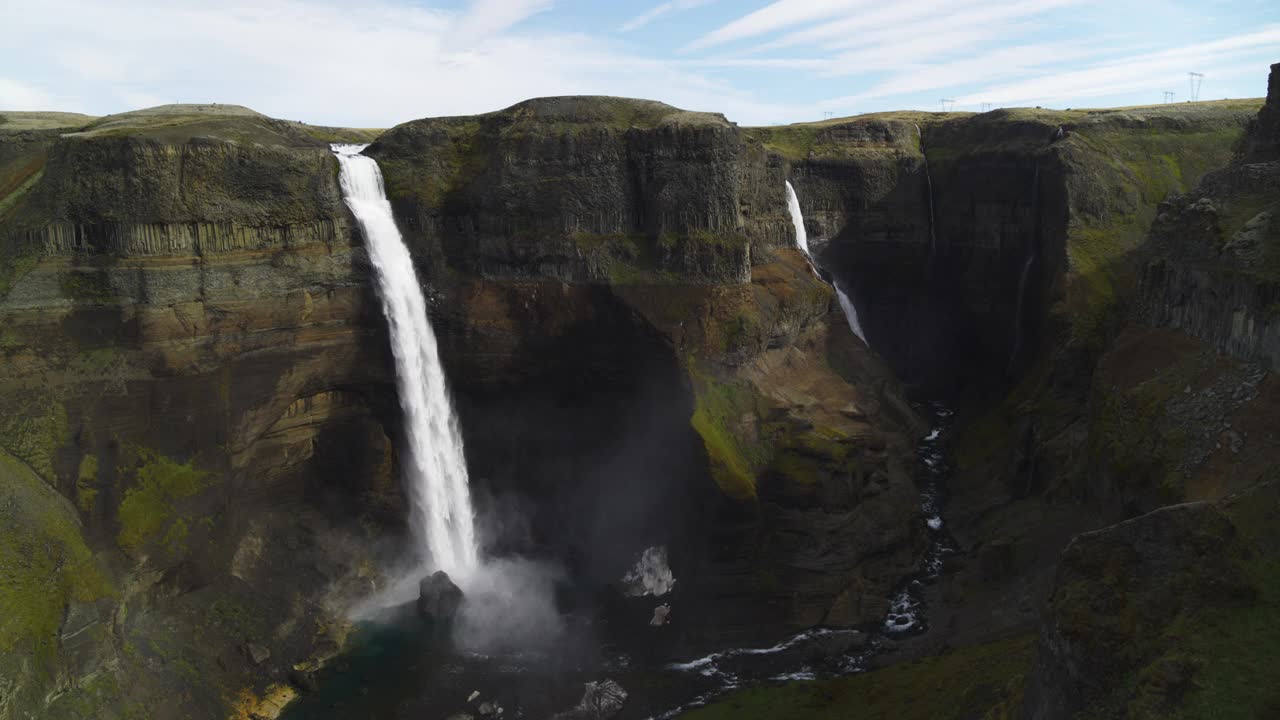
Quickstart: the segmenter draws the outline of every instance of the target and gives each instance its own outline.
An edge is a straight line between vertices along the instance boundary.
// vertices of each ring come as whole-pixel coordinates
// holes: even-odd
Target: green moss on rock
[[[695,409],[690,423],[702,440],[710,461],[712,477],[723,492],[736,499],[743,500],[755,499],[756,493],[756,472],[766,461],[765,450],[760,443],[753,443],[744,439],[746,429],[743,424],[752,424],[759,415],[759,398],[749,386],[740,382],[723,382],[696,368],[691,361],[690,372],[695,392]]]
[[[82,513],[88,514],[92,512],[95,506],[98,493],[98,462],[97,457],[91,454],[87,454],[82,459],[78,467],[76,489],[76,498],[77,504]]]
[[[75,510],[18,458],[0,451],[0,678],[8,683],[0,683],[19,702],[35,702],[42,697],[57,670],[58,631],[68,602],[90,603],[112,593],[111,585],[85,542]]]
[[[57,449],[67,442],[68,434],[68,421],[64,405],[50,394],[33,393],[16,399],[14,406],[6,407],[0,415],[0,444],[7,451],[27,464],[49,483],[53,483],[55,479],[54,457]]]
[[[137,549],[152,541],[163,538],[162,545],[173,554],[181,550],[187,534],[186,524],[179,515],[178,503],[197,494],[209,485],[211,473],[197,468],[191,463],[181,464],[149,449],[139,449],[134,485],[127,490],[118,508],[119,531],[117,543],[124,549]]]

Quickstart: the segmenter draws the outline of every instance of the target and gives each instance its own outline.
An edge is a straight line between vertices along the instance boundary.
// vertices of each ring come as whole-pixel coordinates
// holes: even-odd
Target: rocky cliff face
[[[752,130],[768,147],[788,156],[791,174],[825,266],[851,290],[871,342],[908,383],[927,396],[942,396],[961,388],[999,387],[1033,364],[1043,343],[1065,328],[1067,340],[1083,346],[1094,342],[1114,305],[1117,286],[1125,283],[1118,261],[1141,242],[1158,205],[1169,193],[1189,189],[1201,175],[1224,164],[1257,106],[1245,102],[1192,109],[1145,108],[1126,111],[1001,110],[974,116],[898,113],[817,124]]]
[[[293,693],[286,679],[341,646],[344,606],[379,580],[372,551],[401,521],[395,454],[398,420],[383,321],[371,294],[367,261],[337,188],[337,167],[321,140],[334,132],[275,121],[240,108],[178,106],[96,120],[81,129],[0,135],[0,246],[7,260],[0,293],[0,405],[7,486],[44,504],[14,517],[0,561],[23,570],[23,584],[4,607],[48,606],[48,617],[19,614],[6,655],[0,717],[73,716],[79,707],[160,718],[271,715]],[[486,117],[417,121],[391,131],[373,148],[425,284],[460,409],[484,522],[499,551],[534,549],[560,558],[588,581],[615,581],[645,545],[667,543],[686,585],[692,645],[807,626],[878,621],[894,585],[914,568],[924,535],[911,476],[912,438],[921,428],[887,370],[849,334],[827,288],[794,249],[783,196],[782,162],[721,118],[642,102],[595,98],[532,101]],[[191,692],[190,705],[168,700]]]
[[[338,608],[373,546],[348,511],[394,522],[398,494],[391,443],[396,421],[379,315],[370,295],[362,250],[353,243],[326,146],[294,128],[246,111],[165,108],[103,120],[71,134],[0,136],[8,182],[3,223],[6,276],[0,307],[0,401],[6,486],[53,488],[48,526],[36,508],[4,531],[5,562],[24,578],[4,603],[21,621],[7,632],[0,716],[71,716],[88,707],[102,716],[212,717],[284,692],[284,674],[296,663],[338,648],[344,629],[324,607]],[[30,552],[52,534],[62,548],[46,561]],[[169,700],[184,691],[201,711]],[[66,556],[84,566],[66,580]],[[23,614],[42,605],[48,617]]]
[[[1275,151],[1280,135],[1276,117],[1280,115],[1280,66],[1272,66],[1268,98],[1244,143],[1244,152],[1237,163],[1209,175],[1191,192],[1165,202],[1153,228],[1141,280],[1143,318],[1154,324],[1170,326],[1202,339],[1234,357],[1275,366],[1280,359],[1280,273],[1280,158]]]
[[[369,151],[382,165],[392,201],[437,301],[435,313],[474,453],[494,495],[521,495],[536,531],[569,545],[566,556],[593,556],[577,574],[615,573],[645,545],[667,542],[683,548],[684,572],[706,577],[697,587],[694,643],[725,633],[759,633],[762,622],[779,630],[819,623],[854,624],[879,618],[895,581],[910,571],[923,539],[910,476],[910,438],[920,427],[886,370],[847,332],[830,291],[796,250],[785,203],[782,161],[719,116],[683,112],[661,104],[608,98],[555,98],[530,101],[484,117],[414,121],[389,131]]]

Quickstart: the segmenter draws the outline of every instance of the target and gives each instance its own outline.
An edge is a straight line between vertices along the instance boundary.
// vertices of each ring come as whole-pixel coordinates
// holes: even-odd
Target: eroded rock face
[[[1275,150],[1280,132],[1276,125],[1280,102],[1276,95],[1280,68],[1273,66],[1267,104],[1259,113],[1246,141],[1246,152],[1239,162],[1207,176],[1194,190],[1163,203],[1144,252],[1140,289],[1140,312],[1146,321],[1192,335],[1241,360],[1262,362],[1274,367],[1280,362],[1280,317],[1274,312],[1280,299],[1280,277],[1275,270],[1280,242],[1280,157]]]
[[[411,122],[374,149],[429,291],[431,312],[458,401],[481,507],[496,522],[519,519],[526,535],[504,524],[503,543],[562,551],[576,578],[614,580],[639,548],[670,546],[678,575],[709,578],[682,598],[680,617],[712,643],[735,631],[755,636],[764,617],[776,633],[814,623],[875,621],[889,587],[913,566],[920,538],[909,521],[917,504],[905,459],[917,422],[887,371],[849,335],[827,289],[793,249],[779,160],[722,119],[643,102],[553,98],[482,118]],[[233,712],[271,716],[294,692],[283,679],[341,646],[343,604],[371,587],[368,527],[394,531],[400,520],[393,445],[398,419],[383,324],[326,149],[296,129],[252,114],[199,111],[186,118],[120,117],[66,138],[52,134],[1,143],[5,271],[0,297],[5,374],[0,393],[6,448],[76,506],[88,547],[110,563],[109,583],[128,590],[101,607],[71,613],[68,635],[97,614],[130,618],[59,661],[58,680],[72,687],[87,677],[112,677],[116,684],[66,693],[46,713],[57,718],[74,702],[120,703],[161,719],[180,711],[162,699],[190,689],[211,718]],[[130,644],[191,658],[200,682],[169,673],[141,674]],[[238,648],[269,636],[270,655],[254,665]],[[847,526],[859,536],[856,554],[839,551]],[[821,572],[799,551],[822,543]],[[762,601],[725,614],[722,604],[754,596]],[[14,696],[45,697],[37,677]],[[804,599],[779,613],[778,598]]]
[[[1034,720],[1067,719],[1088,708],[1124,707],[1132,699],[1124,695],[1126,675],[1146,666],[1170,671],[1157,674],[1169,680],[1158,689],[1172,703],[1187,689],[1193,671],[1175,672],[1177,641],[1164,637],[1165,629],[1183,613],[1213,613],[1215,608],[1231,607],[1251,600],[1255,591],[1242,565],[1247,553],[1230,520],[1216,507],[1206,502],[1166,507],[1118,525],[1077,536],[1065,550],[1044,617],[1035,668],[1028,680],[1025,713]]]
[[[1255,163],[1280,160],[1280,63],[1271,65],[1265,106],[1260,110],[1254,126],[1250,130],[1245,146],[1244,156],[1245,162]]]
[[[85,705],[160,718],[190,715],[167,699],[188,691],[206,717],[224,717],[237,702],[255,713],[282,703],[290,691],[269,681],[287,667],[338,651],[346,631],[341,609],[371,587],[355,568],[371,563],[369,535],[354,522],[359,516],[396,527],[399,499],[391,442],[397,425],[384,332],[325,146],[292,127],[254,114],[170,113],[120,117],[70,135],[0,136],[0,245],[5,261],[0,286],[0,420],[3,448],[69,501],[105,586],[85,612],[115,621],[84,625],[85,613],[76,612],[62,633],[73,637],[78,650],[58,649],[42,660],[49,672],[9,692],[46,717],[63,717]],[[148,670],[157,654],[183,658],[194,675]],[[243,642],[266,648],[270,654],[240,652]],[[29,663],[29,648],[18,648],[14,657]],[[47,681],[70,689],[50,696]]]
[[[1134,112],[1086,113],[1025,109],[1001,110],[974,116],[923,114],[855,119],[843,124],[815,126],[807,153],[790,156],[790,172],[824,266],[849,288],[871,342],[909,386],[928,397],[951,392],[956,386],[995,387],[1020,374],[1034,359],[1047,335],[1067,325],[1080,343],[1097,331],[1099,310],[1115,300],[1096,296],[1114,283],[1110,266],[1140,243],[1157,204],[1170,191],[1189,189],[1200,176],[1229,162],[1233,145],[1228,135],[1241,134],[1255,110],[1242,106],[1191,112],[1153,108]],[[1175,172],[1152,161],[1147,143],[1154,143],[1180,167]],[[785,146],[783,129],[757,129],[768,147]]]

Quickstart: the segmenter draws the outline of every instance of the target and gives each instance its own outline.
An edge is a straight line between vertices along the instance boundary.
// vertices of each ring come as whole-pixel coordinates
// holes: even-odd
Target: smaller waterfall
[[[858,316],[857,310],[849,296],[840,288],[838,284],[832,284],[835,290],[840,304],[851,331],[869,347],[869,343],[867,341]]]
[[[1029,253],[1021,273],[1018,287],[1014,326],[1014,341],[1006,370],[1007,375],[1012,373],[1017,358],[1021,348],[1023,331],[1023,320],[1027,286],[1029,275],[1035,259],[1034,253]]]
[[[813,262],[809,249],[807,236],[802,213],[797,195],[791,183],[786,181],[785,186],[789,213],[796,232],[796,239],[797,245],[808,258],[812,267]],[[834,281],[832,285],[836,292],[842,311],[845,316],[851,331],[865,344],[869,347],[857,313],[856,307],[851,299]]]
[[[934,202],[934,194],[927,154],[924,147],[922,132],[918,124],[914,126],[917,131],[919,142],[926,178],[929,212],[929,226],[931,254],[936,255],[937,250],[936,243],[935,217]]]
[[[1012,374],[1023,340],[1023,323],[1027,286],[1030,272],[1036,257],[1035,247],[1028,254],[1020,275],[1017,293],[1013,335],[1014,339],[1005,374]],[[1040,243],[1039,202],[1038,204],[1039,165],[1037,161],[1033,169],[1032,197],[1031,201],[1033,214],[1036,220],[1036,243]]]
[[[797,246],[803,251],[806,256],[810,256],[810,252],[808,244],[807,235],[798,198],[791,183],[787,180],[785,184],[788,208],[793,225],[795,229]]]

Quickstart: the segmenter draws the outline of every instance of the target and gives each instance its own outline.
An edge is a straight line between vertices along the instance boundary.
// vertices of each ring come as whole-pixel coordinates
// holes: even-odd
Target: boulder
[[[267,661],[271,657],[271,653],[269,649],[259,644],[250,642],[245,645],[245,653],[247,657],[255,666],[260,665]]]
[[[427,622],[448,622],[456,615],[463,601],[463,593],[444,571],[438,571],[420,580],[420,595],[417,602],[417,610],[420,617]]]

